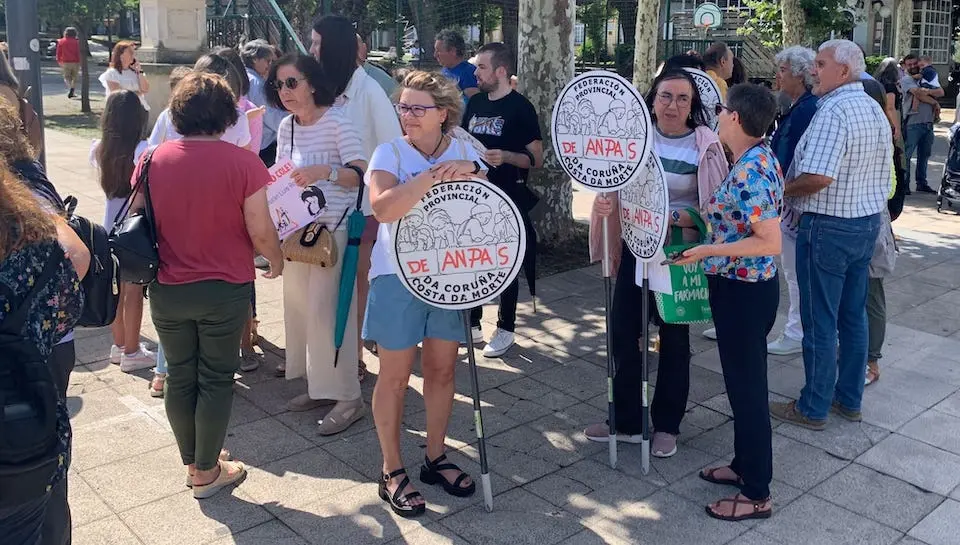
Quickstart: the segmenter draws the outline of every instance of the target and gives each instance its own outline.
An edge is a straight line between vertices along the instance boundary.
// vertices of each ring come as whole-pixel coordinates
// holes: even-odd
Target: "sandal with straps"
[[[722,466],[713,468],[701,470],[699,473],[699,477],[704,480],[716,484],[740,487],[744,486],[741,478],[733,479],[729,479],[719,478],[715,476],[718,471],[722,469],[730,469],[730,466]]]
[[[448,458],[443,454],[435,460],[431,461],[425,456],[423,465],[420,472],[420,479],[422,482],[430,485],[441,484],[444,490],[449,494],[458,497],[466,497],[471,495],[475,492],[476,486],[476,482],[471,482],[467,487],[461,487],[462,482],[470,476],[461,470],[457,465],[449,462],[443,463]],[[452,470],[458,471],[461,473],[452,484],[439,471]]]
[[[752,519],[766,519],[772,517],[772,508],[761,511],[761,507],[771,499],[769,498],[760,501],[750,499],[740,494],[730,498],[724,498],[717,501],[715,505],[719,506],[726,502],[730,502],[733,506],[732,515],[724,515],[717,512],[709,505],[705,506],[705,510],[710,517],[720,520],[734,522]],[[738,505],[751,505],[753,510],[741,515],[736,515]]]
[[[402,517],[407,518],[417,517],[425,513],[426,504],[413,505],[409,502],[414,499],[421,499],[424,497],[417,491],[404,495],[401,494],[411,482],[404,468],[401,468],[388,474],[383,474],[380,480],[378,492],[381,499],[389,504],[393,512]],[[401,475],[405,476],[391,496],[387,488],[390,479]]]

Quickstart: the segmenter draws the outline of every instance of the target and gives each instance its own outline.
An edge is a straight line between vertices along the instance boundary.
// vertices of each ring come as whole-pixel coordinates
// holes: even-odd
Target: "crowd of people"
[[[103,224],[109,229],[131,212],[150,207],[160,264],[155,283],[121,285],[109,359],[124,372],[154,368],[150,394],[162,398],[194,498],[205,499],[246,478],[246,466],[222,448],[232,407],[235,372],[258,370],[255,274],[259,266],[268,280],[283,277],[285,361],[273,372],[288,379],[304,378],[305,390],[285,405],[292,412],[328,407],[317,433],[338,435],[371,412],[361,396],[364,345],[381,360],[371,408],[383,458],[378,496],[400,517],[420,516],[427,502],[407,475],[399,444],[405,395],[418,353],[424,380],[426,446],[419,479],[457,497],[475,493],[474,480],[444,456],[444,442],[453,404],[455,362],[466,333],[459,312],[429,306],[404,289],[391,262],[392,227],[439,181],[485,177],[517,204],[529,240],[537,240],[530,213],[539,198],[525,183],[530,169],[543,165],[540,113],[517,90],[511,51],[502,43],[487,44],[468,62],[464,38],[455,31],[439,32],[434,49],[440,72],[412,70],[393,79],[366,61],[366,45],[347,18],[327,15],[314,22],[308,55],[284,54],[262,39],[212,52],[170,74],[171,100],[149,128],[149,87],[131,42],[117,43],[101,80],[107,93],[99,138],[89,153],[107,202]],[[884,62],[873,76],[866,74],[863,51],[847,40],[830,40],[814,51],[796,45],[777,54],[776,83],[787,107],[765,86],[747,83],[743,67],[724,43],[667,60],[645,98],[669,196],[669,224],[688,242],[704,242],[674,257],[677,265],[701,264],[707,280],[718,349],[735,425],[735,456],[730,464],[701,470],[699,477],[740,491],[705,507],[711,517],[733,521],[772,516],[771,418],[815,430],[826,429],[828,412],[858,422],[864,386],[877,381],[885,324],[883,276],[891,271],[895,248],[890,222],[899,214],[909,178],[909,159],[918,153],[917,190],[924,192],[936,98],[943,92],[914,56]],[[57,409],[57,461],[39,496],[10,506],[0,502],[0,533],[22,543],[68,543],[70,521],[66,495],[71,433],[64,398],[74,356],[72,330],[81,310],[89,251],[65,222],[65,206],[24,136],[16,109],[0,100],[0,215],[7,219],[0,227],[0,318],[29,309],[22,331],[49,364],[60,394]],[[599,259],[604,244],[613,250],[617,279],[611,316],[617,441],[641,443],[645,424],[641,404],[642,290],[636,281],[637,261],[620,238],[617,196],[597,195],[591,216],[591,255]],[[690,326],[668,322],[655,310],[651,316],[659,331],[659,372],[651,408],[653,456],[675,456],[690,385]],[[314,222],[292,236],[300,242],[328,235],[337,254],[331,265],[297,259],[279,239],[266,202],[271,165],[291,161],[293,182],[320,202]],[[333,341],[349,214],[359,210],[365,218],[343,345]],[[807,381],[796,402],[767,403],[767,354],[802,354]],[[482,353],[499,358],[513,346],[519,284],[516,279],[500,297],[497,327]],[[697,83],[685,68],[703,68],[721,90],[717,131],[709,128]],[[767,343],[778,311],[780,271],[789,286],[789,315],[783,334]],[[156,352],[139,341],[145,294],[159,339]],[[606,422],[587,427],[586,438],[603,443],[613,436]],[[473,342],[483,343],[482,307],[470,313]],[[75,76],[67,47],[61,61],[71,95]],[[17,82],[5,61],[0,64],[0,90]],[[456,133],[461,129],[485,146],[485,154]],[[599,226],[603,217],[612,220],[604,242]],[[45,283],[32,290],[23,273]],[[141,179],[150,192],[133,191]]]

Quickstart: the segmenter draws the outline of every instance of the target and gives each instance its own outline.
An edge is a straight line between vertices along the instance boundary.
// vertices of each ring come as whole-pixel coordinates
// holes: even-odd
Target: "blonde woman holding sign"
[[[461,497],[473,494],[476,487],[474,481],[444,456],[444,442],[454,396],[454,372],[459,345],[466,340],[460,312],[434,307],[418,299],[402,285],[391,262],[392,224],[407,215],[434,184],[441,181],[482,177],[486,170],[472,147],[445,133],[457,126],[462,112],[462,103],[457,86],[439,74],[415,71],[404,78],[396,107],[406,136],[378,146],[371,160],[366,182],[369,187],[373,213],[381,224],[372,257],[370,294],[362,336],[377,343],[380,357],[380,372],[373,396],[373,412],[383,457],[379,494],[395,513],[404,517],[420,516],[425,512],[425,501],[406,475],[400,452],[400,427],[404,406],[404,398],[419,342],[423,347],[421,361],[427,417],[426,456],[419,477],[427,484],[441,484],[447,493]]]
[[[729,171],[719,139],[706,123],[697,86],[687,72],[675,69],[665,71],[655,80],[653,89],[645,98],[655,125],[654,150],[663,165],[671,211],[668,225],[684,227],[684,240],[700,240],[687,209],[702,210],[707,200]],[[612,266],[620,263],[614,295],[612,316],[613,354],[618,369],[614,379],[614,396],[618,442],[641,443],[642,420],[640,392],[642,383],[639,341],[643,330],[642,320],[638,316],[643,291],[635,280],[636,259],[620,240],[621,227],[618,215],[612,212],[619,209],[617,198],[597,194],[591,216],[591,256],[596,260],[602,256],[603,243],[600,225],[604,217],[611,217],[609,232]],[[652,319],[659,325],[660,345],[658,379],[650,412],[655,431],[650,452],[657,457],[670,457],[676,453],[680,424],[686,409],[690,378],[690,346],[688,325],[666,324],[655,311]],[[591,441],[608,442],[610,434],[607,423],[597,423],[586,428],[585,434]],[[651,308],[657,308],[651,296]]]

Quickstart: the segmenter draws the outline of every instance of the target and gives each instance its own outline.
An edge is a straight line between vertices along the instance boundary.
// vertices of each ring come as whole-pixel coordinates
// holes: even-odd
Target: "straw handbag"
[[[333,233],[324,225],[317,222],[311,222],[302,229],[292,234],[283,241],[281,245],[282,252],[286,260],[320,266],[326,268],[334,267],[337,263],[338,257],[338,247]]]

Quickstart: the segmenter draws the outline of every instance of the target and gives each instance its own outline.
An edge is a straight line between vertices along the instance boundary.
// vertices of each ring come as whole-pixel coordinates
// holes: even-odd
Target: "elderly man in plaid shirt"
[[[770,403],[773,418],[815,430],[824,430],[829,411],[851,421],[860,421],[868,340],[866,305],[868,270],[892,178],[892,138],[890,124],[880,106],[865,93],[860,78],[866,66],[862,52],[855,43],[845,40],[829,40],[820,46],[812,73],[815,84],[812,92],[819,97],[817,112],[799,143],[784,193],[789,204],[800,213],[796,257],[803,332],[803,354],[806,383],[797,402]],[[837,355],[838,331],[840,347]]]

